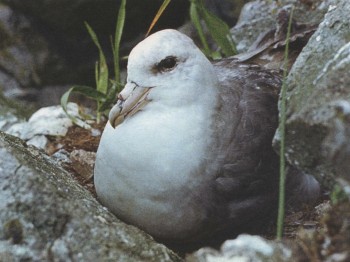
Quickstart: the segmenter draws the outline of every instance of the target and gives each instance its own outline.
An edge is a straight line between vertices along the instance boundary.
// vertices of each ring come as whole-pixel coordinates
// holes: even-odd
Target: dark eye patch
[[[177,58],[174,56],[168,56],[160,61],[160,62],[156,64],[154,68],[156,72],[163,72],[170,71],[175,68],[178,62]]]

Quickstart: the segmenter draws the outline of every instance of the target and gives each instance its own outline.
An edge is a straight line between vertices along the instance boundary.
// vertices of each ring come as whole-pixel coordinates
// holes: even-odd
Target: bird
[[[97,150],[94,172],[94,183],[99,201],[118,217],[127,223],[137,226],[157,239],[171,243],[196,243],[231,233],[235,234],[250,228],[262,221],[276,210],[278,190],[278,158],[272,147],[272,139],[278,125],[278,98],[282,80],[279,72],[262,68],[258,65],[243,63],[233,57],[212,61],[208,59],[189,37],[173,29],[165,29],[150,35],[134,47],[128,58],[126,83],[110,113]],[[317,194],[317,181],[298,172],[292,179],[293,187],[313,193],[311,198]]]

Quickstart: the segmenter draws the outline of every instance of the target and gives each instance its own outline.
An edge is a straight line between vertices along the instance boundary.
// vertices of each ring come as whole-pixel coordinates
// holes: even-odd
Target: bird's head
[[[202,52],[198,49],[191,39],[185,35],[175,30],[167,29],[153,34],[138,44],[131,52],[128,60],[127,75],[127,82],[124,88],[119,94],[117,103],[112,109],[109,116],[109,120],[112,126],[116,126],[122,122],[127,117],[131,116],[142,109],[148,106],[148,103],[159,103],[168,106],[180,106],[190,104],[213,92],[217,83],[217,79],[212,65]]]

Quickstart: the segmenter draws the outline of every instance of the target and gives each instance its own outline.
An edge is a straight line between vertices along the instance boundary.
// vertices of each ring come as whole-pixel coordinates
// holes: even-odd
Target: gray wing
[[[215,111],[213,128],[215,128],[217,137],[208,157],[210,164],[205,166],[204,172],[210,173],[214,172],[216,176],[210,184],[210,189],[206,188],[197,197],[207,209],[207,218],[203,223],[203,229],[199,234],[199,239],[209,237],[213,243],[226,239],[242,232],[255,232],[262,229],[264,224],[276,214],[277,206],[279,164],[277,155],[272,148],[272,139],[278,125],[278,96],[282,82],[279,72],[263,69],[258,66],[246,64],[233,59],[225,59],[213,63],[220,82],[220,101]],[[292,180],[287,181],[287,189],[295,188],[294,192],[287,192],[287,194],[298,191],[297,195],[314,194],[317,190],[313,180],[293,168]]]
[[[278,72],[268,71],[254,65],[248,65],[233,59],[225,59],[213,63],[220,82],[220,99],[215,111],[213,128],[216,135],[208,156],[210,164],[206,165],[204,172],[217,174],[208,188],[198,196],[201,203],[206,206],[207,218],[204,223],[202,235],[213,235],[215,240],[225,239],[227,233],[231,235],[243,232],[248,232],[254,226],[258,227],[270,217],[276,207],[278,177],[278,159],[272,148],[272,139],[278,124],[278,112],[277,108],[278,96],[281,84],[281,79]]]
[[[269,187],[275,187],[277,180],[278,161],[275,153],[272,148],[272,139],[278,124],[278,111],[277,107],[279,90],[281,86],[281,77],[279,72],[263,69],[255,65],[249,65],[241,63],[233,59],[225,59],[218,62],[214,63],[219,79],[221,79],[221,98],[223,102],[219,112],[221,116],[219,121],[225,121],[221,134],[221,146],[226,149],[220,151],[225,153],[221,157],[222,164],[216,180],[218,190],[232,198],[239,196],[257,194],[261,191],[265,191]]]

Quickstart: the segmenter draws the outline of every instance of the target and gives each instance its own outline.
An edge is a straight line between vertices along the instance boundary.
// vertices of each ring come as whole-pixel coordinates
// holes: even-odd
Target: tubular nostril
[[[119,101],[120,99],[123,103],[125,100],[121,94],[120,92],[117,97]]]

